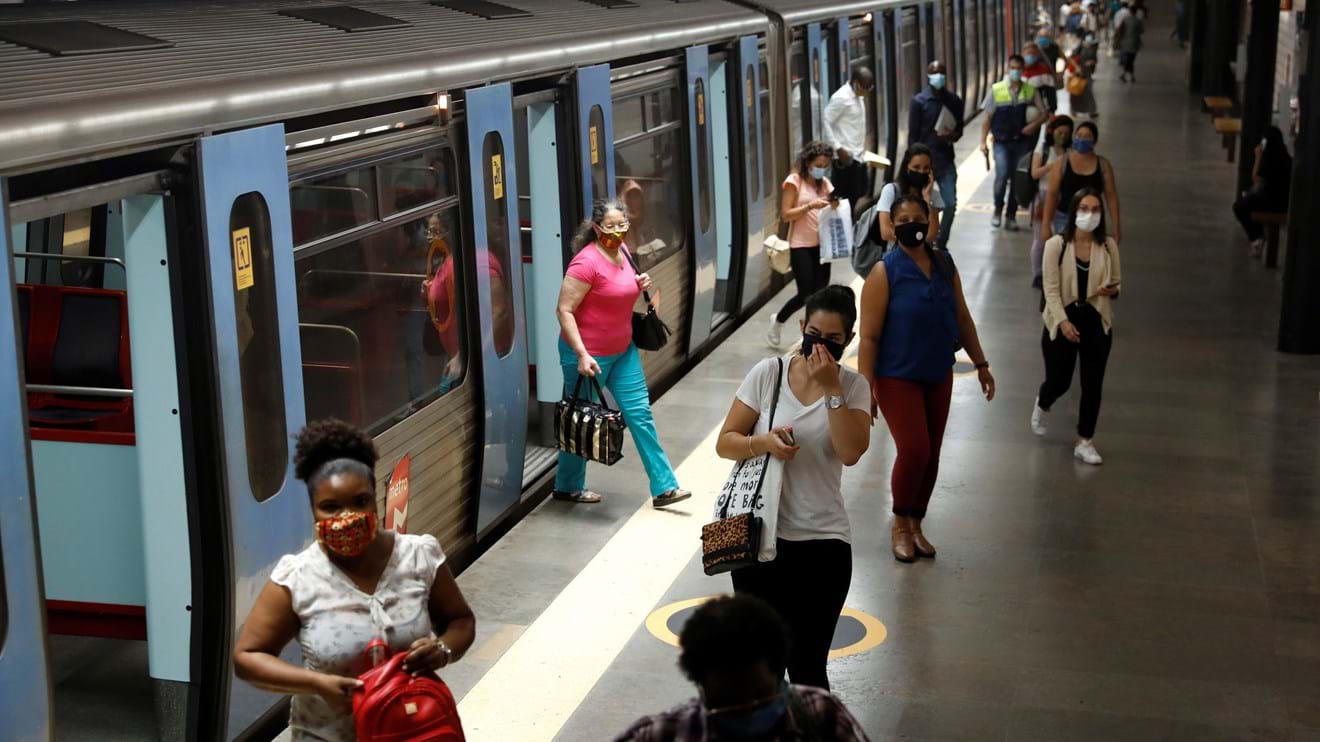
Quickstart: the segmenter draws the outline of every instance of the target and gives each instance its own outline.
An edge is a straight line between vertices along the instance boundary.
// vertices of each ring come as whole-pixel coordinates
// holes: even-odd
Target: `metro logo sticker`
[[[254,275],[250,228],[244,227],[232,232],[231,241],[235,267],[236,290],[244,290],[254,286]]]
[[[395,467],[391,474],[387,484],[386,511],[386,520],[385,527],[402,534],[407,534],[406,526],[410,488],[410,454],[405,454]]]

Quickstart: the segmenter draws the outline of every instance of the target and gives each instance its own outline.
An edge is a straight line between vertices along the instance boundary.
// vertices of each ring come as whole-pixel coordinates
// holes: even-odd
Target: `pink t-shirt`
[[[619,354],[627,350],[632,340],[632,310],[641,291],[637,284],[634,270],[626,258],[620,252],[620,265],[613,264],[593,242],[581,249],[569,264],[566,272],[568,276],[588,284],[590,288],[574,312],[580,335],[588,353],[594,356],[607,356]]]
[[[790,247],[794,248],[815,247],[819,246],[819,209],[810,209],[799,219],[791,223],[789,238]],[[805,205],[819,198],[827,198],[834,188],[827,178],[820,181],[822,188],[818,190],[794,171],[783,182],[784,187],[791,185],[797,188],[798,195],[796,207]]]

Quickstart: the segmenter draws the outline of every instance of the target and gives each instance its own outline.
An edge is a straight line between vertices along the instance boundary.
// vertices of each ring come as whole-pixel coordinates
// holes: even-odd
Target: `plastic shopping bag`
[[[849,260],[852,254],[853,240],[853,229],[850,202],[846,199],[841,199],[836,206],[823,207],[819,213],[820,262],[824,263],[837,260]]]

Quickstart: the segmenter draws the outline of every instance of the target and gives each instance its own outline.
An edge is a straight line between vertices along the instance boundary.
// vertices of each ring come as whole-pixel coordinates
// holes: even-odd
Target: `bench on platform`
[[[1214,117],[1221,117],[1228,116],[1231,112],[1233,108],[1233,103],[1230,98],[1221,96],[1205,96],[1203,99],[1204,108]]]
[[[1223,145],[1227,151],[1227,162],[1234,163],[1237,146],[1237,140],[1242,128],[1241,118],[1220,117],[1213,120],[1214,127],[1217,133],[1221,134],[1223,138]]]
[[[1264,256],[1264,263],[1266,267],[1273,268],[1277,267],[1278,251],[1280,239],[1280,228],[1287,223],[1287,212],[1253,212],[1249,215],[1253,221],[1263,226],[1266,231],[1266,246]]]

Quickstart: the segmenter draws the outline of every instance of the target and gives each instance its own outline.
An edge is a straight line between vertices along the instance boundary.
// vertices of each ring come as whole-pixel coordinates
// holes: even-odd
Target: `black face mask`
[[[929,173],[908,170],[906,174],[906,181],[909,187],[920,190],[925,188],[929,181]]]
[[[808,357],[812,354],[814,347],[818,345],[823,347],[837,363],[841,360],[845,349],[844,345],[822,337],[808,334],[804,334],[801,352],[804,357]]]
[[[911,222],[903,224],[895,225],[894,230],[897,241],[904,246],[910,248],[916,248],[925,243],[929,226],[927,223]]]

